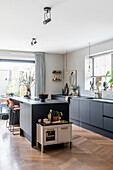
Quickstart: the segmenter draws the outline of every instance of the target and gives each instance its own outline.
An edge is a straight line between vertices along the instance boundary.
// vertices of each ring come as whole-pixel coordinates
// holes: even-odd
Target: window
[[[109,70],[111,74],[111,55],[109,54],[106,55],[104,55],[97,57],[93,58],[94,62],[93,61],[94,65],[93,67],[94,69],[94,76],[105,76],[107,71]]]
[[[1,80],[0,87],[0,96],[3,95],[5,95],[7,93],[13,93],[18,96],[24,96],[26,93],[26,87],[22,84],[20,84],[19,79],[20,81],[20,77],[22,73],[23,73],[25,77],[27,73],[28,76],[30,72],[30,74],[34,79],[35,73],[35,65],[34,61],[19,61],[13,60],[15,61],[9,60],[1,60],[0,63],[0,75],[2,82]],[[31,94],[34,95],[35,91],[35,86],[36,85],[32,86],[31,90]]]
[[[107,81],[108,83],[111,77],[112,60],[112,55],[110,54],[103,54],[105,55],[101,55],[94,57],[92,57],[92,74],[91,78],[92,76],[92,81],[94,84],[94,88],[96,88],[96,85],[97,81],[100,81],[101,86],[100,84],[101,89],[103,89],[103,83],[105,80],[105,76],[108,70],[109,72],[110,70],[110,73],[107,78]],[[109,87],[109,84],[108,85]]]

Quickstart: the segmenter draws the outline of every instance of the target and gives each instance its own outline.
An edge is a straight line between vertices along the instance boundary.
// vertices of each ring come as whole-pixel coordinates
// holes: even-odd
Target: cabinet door
[[[113,118],[113,104],[105,103],[104,104],[104,115],[109,117]]]
[[[102,103],[98,102],[95,102],[91,101],[90,108],[90,124],[95,126],[98,127],[102,128],[103,126],[103,120],[102,107]]]
[[[109,131],[113,132],[113,119],[105,117],[104,118],[104,129]]]
[[[57,138],[57,133],[58,135],[57,128],[52,128],[51,126],[49,130],[49,126],[47,129],[45,126],[44,130],[44,134],[40,134],[44,137],[44,145],[58,144],[57,143],[58,139]],[[42,133],[41,131],[40,133]]]
[[[81,100],[80,103],[80,121],[86,123],[90,124],[89,123],[89,100]]]
[[[65,126],[63,127],[58,127],[58,143],[69,142],[71,141],[71,127],[66,126],[68,127]]]
[[[79,106],[77,105],[79,105],[79,101],[77,100],[70,100],[69,111],[70,115],[69,113],[70,119],[80,120],[79,119],[79,109],[78,111]]]

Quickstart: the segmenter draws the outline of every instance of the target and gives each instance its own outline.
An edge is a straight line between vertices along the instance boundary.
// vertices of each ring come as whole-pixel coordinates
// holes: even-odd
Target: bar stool
[[[17,128],[15,130],[15,126],[16,127],[18,127],[20,131],[20,108],[19,107],[17,108],[13,108],[12,113],[12,127],[13,125],[12,133],[13,135],[17,135],[18,134],[14,132],[18,130]]]
[[[15,104],[11,101],[7,102],[9,101],[6,102],[9,107],[9,119],[6,123],[6,127],[10,130],[9,131],[13,133],[14,136],[16,134],[14,132],[17,130],[19,129],[15,128],[17,129],[13,128],[18,126],[19,128],[20,120],[20,109],[19,105],[13,105]],[[9,126],[7,125],[9,122]]]

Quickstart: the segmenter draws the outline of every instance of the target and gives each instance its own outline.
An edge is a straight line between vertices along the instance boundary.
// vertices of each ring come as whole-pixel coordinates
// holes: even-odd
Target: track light
[[[37,44],[37,42],[36,38],[32,38],[31,44],[32,46],[36,44]]]
[[[44,19],[43,24],[46,24],[50,22],[51,20],[51,8],[49,7],[45,7],[44,10],[45,11],[44,15]]]

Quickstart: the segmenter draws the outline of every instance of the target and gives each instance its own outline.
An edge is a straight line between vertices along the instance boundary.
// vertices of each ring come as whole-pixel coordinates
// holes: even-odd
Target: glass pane
[[[94,59],[94,76],[102,76],[106,74],[108,70],[109,72],[110,70],[110,75],[111,73],[111,54],[107,54],[102,56],[96,57]]]
[[[5,95],[7,93],[13,93],[18,96],[24,96],[26,93],[26,87],[22,84],[20,84],[20,78],[22,73],[23,73],[25,77],[27,72],[27,75],[31,74],[31,75],[34,79],[35,73],[35,64],[33,63],[26,63],[22,62],[24,63],[16,62],[0,62],[0,77],[2,78],[2,82],[0,84],[0,95]],[[31,95],[35,96],[34,95],[35,86],[34,84],[31,88]]]
[[[52,131],[46,131],[46,141],[51,141],[55,140],[55,130],[50,130]]]

